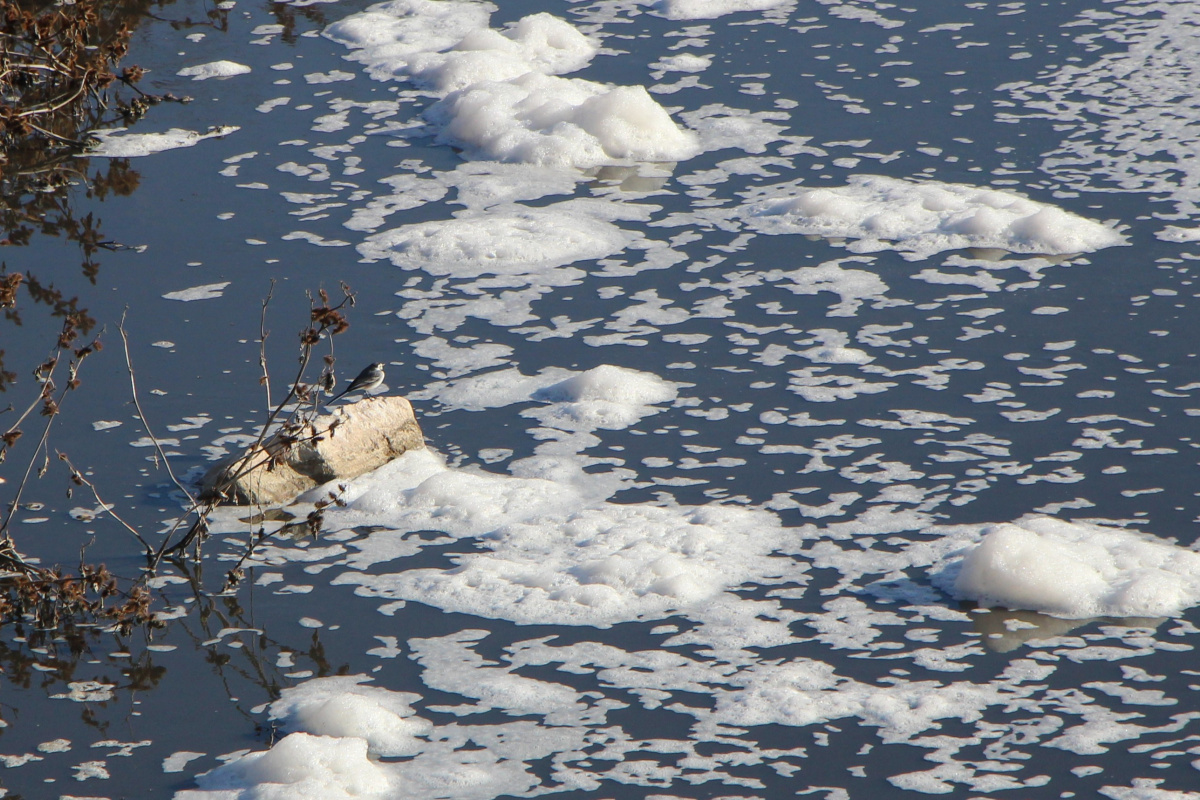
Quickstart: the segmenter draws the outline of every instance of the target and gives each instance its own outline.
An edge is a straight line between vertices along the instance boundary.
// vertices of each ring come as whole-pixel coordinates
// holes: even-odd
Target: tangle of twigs
[[[174,473],[140,403],[124,315],[118,327],[122,339],[132,401],[141,424],[158,449],[160,463],[166,468],[171,481],[186,499],[185,508],[156,546],[101,498],[98,488],[60,451],[56,456],[68,469],[72,484],[88,488],[97,502],[97,515],[108,514],[138,541],[148,561],[142,576],[126,589],[105,567],[80,563],[77,575],[67,575],[58,568],[46,569],[30,562],[19,553],[8,531],[29,480],[36,470],[39,478],[50,468],[48,434],[67,394],[79,388],[78,369],[87,356],[102,349],[98,339],[78,348],[73,345],[80,334],[79,322],[68,316],[53,354],[35,371],[41,387],[38,397],[0,435],[0,462],[22,434],[21,428],[37,409],[46,420],[21,480],[0,521],[0,574],[0,608],[0,622],[20,618],[48,628],[89,619],[106,621],[122,632],[154,620],[146,583],[165,557],[180,558],[193,546],[196,559],[209,531],[209,517],[217,506],[228,499],[236,482],[253,470],[281,463],[293,448],[323,440],[333,429],[319,429],[312,423],[319,410],[322,388],[332,367],[333,355],[326,355],[321,379],[314,385],[304,381],[316,346],[349,328],[343,311],[354,303],[354,294],[342,283],[340,301],[334,304],[323,289],[310,302],[309,325],[299,333],[300,351],[297,370],[286,395],[268,410],[266,420],[243,460],[204,498],[197,497]],[[339,491],[316,503],[306,518],[274,533],[318,532],[324,520],[324,509],[341,502]],[[243,564],[270,535],[262,525],[235,566],[227,573],[224,591],[234,588],[243,577]],[[64,359],[68,375],[61,390],[53,380]],[[269,293],[263,304],[260,334],[266,337],[266,310],[271,297]],[[262,357],[263,383],[270,383],[264,349]]]

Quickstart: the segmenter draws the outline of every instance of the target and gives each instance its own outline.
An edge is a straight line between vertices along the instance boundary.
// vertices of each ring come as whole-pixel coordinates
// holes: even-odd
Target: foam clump
[[[503,725],[427,725],[424,738],[416,740],[403,759],[377,758],[397,753],[378,753],[369,748],[369,740],[346,730],[351,721],[344,719],[318,726],[325,734],[294,732],[274,743],[268,751],[241,751],[221,757],[226,763],[197,778],[198,789],[176,792],[174,800],[375,800],[456,798],[460,800],[489,800],[496,797],[528,796],[536,781],[528,771],[528,762],[549,756],[565,746],[583,746],[578,734],[570,727],[545,728],[521,721]],[[349,699],[370,702],[360,707],[370,715],[405,706],[418,696],[359,685],[372,679],[364,675],[313,679],[288,690],[270,707],[271,719],[282,720],[286,729],[295,729],[312,700],[323,706]],[[504,689],[518,688],[526,683],[549,687],[556,685],[517,677],[501,682]],[[574,707],[574,693],[564,688],[565,706]]]
[[[381,80],[407,75],[411,65],[425,54],[449,50],[473,31],[487,28],[493,6],[481,3],[449,0],[396,0],[371,6],[366,10],[349,16],[328,27],[324,33],[326,37],[357,50],[352,59],[366,64],[372,77]]]
[[[486,28],[474,29],[447,51],[438,53],[423,52],[413,65],[413,76],[441,92],[457,91],[482,82],[511,80],[530,73],[554,75],[576,71],[586,66],[598,51],[597,44],[565,20],[543,12],[524,17],[503,31]]]
[[[365,740],[371,754],[383,756],[412,755],[420,750],[421,742],[415,737],[427,735],[432,729],[432,723],[416,716],[409,703],[417,699],[416,695],[400,693],[364,684],[369,678],[359,675],[330,677],[311,680],[282,691],[279,699],[271,705],[270,718],[281,722],[285,731],[307,733],[323,736],[350,737]]]
[[[266,796],[278,800],[325,800],[394,798],[403,782],[394,765],[378,762],[377,757],[415,756],[428,746],[427,737],[434,725],[415,715],[410,705],[419,696],[366,685],[372,678],[362,675],[317,678],[283,690],[279,699],[270,705],[269,717],[289,733],[266,752],[249,752],[197,778],[200,790],[177,793],[179,800],[227,800]]]
[[[193,81],[214,78],[226,78],[251,72],[251,67],[239,63],[226,60],[221,60],[178,70],[176,74],[182,77],[191,77]]]
[[[650,406],[674,401],[678,394],[678,386],[653,374],[609,365],[602,365],[539,390],[532,395],[532,399],[547,401],[555,405],[548,414],[535,414],[545,423],[564,430],[624,429],[646,415]]]
[[[1010,608],[1031,610],[1065,618],[1170,616],[1200,602],[1200,554],[1141,533],[1040,517],[1013,524],[994,525],[983,530],[983,539],[963,556],[957,570],[947,569],[935,580],[957,597]]]
[[[179,800],[232,800],[269,797],[273,800],[309,800],[316,797],[325,800],[371,800],[393,797],[398,789],[387,769],[370,759],[366,741],[359,738],[342,738],[293,733],[280,740],[268,751],[251,753],[198,777],[199,790],[181,791],[174,796]]]
[[[1124,236],[1108,226],[1010,192],[959,184],[909,181],[882,176],[852,176],[847,186],[814,189],[794,194],[794,183],[784,190],[787,196],[759,200],[747,206],[746,222],[765,233],[796,233],[854,240],[847,248],[855,252],[870,252],[894,248],[910,259],[926,258],[940,251],[968,248],[995,248],[1017,253],[1060,255],[1093,251],[1127,243]]]
[[[555,402],[571,402],[600,401],[638,405],[649,405],[673,401],[678,394],[675,385],[652,374],[610,365],[602,365],[538,391],[535,397]]]
[[[617,87],[586,80],[560,77],[585,67],[599,51],[599,45],[568,22],[545,13],[529,15],[500,31],[489,27],[489,5],[445,0],[394,0],[352,16],[328,28],[325,35],[355,50],[352,58],[366,64],[369,74],[378,80],[409,79],[441,99],[426,112],[426,118],[438,128],[438,141],[461,147],[469,158],[584,168],[630,161],[679,161],[699,153],[698,139],[692,132],[681,129],[643,87]]]

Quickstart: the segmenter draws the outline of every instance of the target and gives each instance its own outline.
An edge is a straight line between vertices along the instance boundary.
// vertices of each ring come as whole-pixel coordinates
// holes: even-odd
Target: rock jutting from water
[[[202,480],[201,499],[241,504],[276,505],[286,503],[301,493],[333,480],[352,479],[379,467],[408,451],[424,448],[424,438],[409,401],[401,397],[373,397],[342,407],[305,423],[300,431],[274,435],[262,443],[224,459],[209,470]]]

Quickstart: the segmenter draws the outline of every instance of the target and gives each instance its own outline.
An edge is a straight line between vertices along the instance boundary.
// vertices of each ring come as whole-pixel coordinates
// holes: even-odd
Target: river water
[[[166,5],[138,28],[132,52],[151,91],[190,95],[100,145],[138,173],[135,191],[72,199],[129,250],[104,254],[95,286],[75,273],[72,245],[48,236],[4,253],[11,268],[50,268],[108,330],[53,440],[129,520],[159,532],[180,505],[132,408],[115,326],[123,311],[145,411],[178,474],[195,479],[211,461],[251,440],[264,416],[258,366],[260,305],[275,281],[266,324],[275,388],[287,381],[311,291],[347,283],[357,294],[349,331],[334,340],[342,382],[373,361],[387,365],[386,392],[410,397],[431,447],[350,483],[319,537],[272,539],[236,592],[217,591],[256,525],[242,512],[220,515],[200,568],[168,568],[154,583],[165,629],[44,641],[18,625],[4,629],[0,784],[16,797],[154,797],[711,798],[958,796],[1165,798],[1200,796],[1195,607],[1200,601],[1195,473],[1197,200],[1199,12],[1186,2],[1066,3],[714,0],[481,3],[407,0],[372,8],[365,3]],[[44,562],[73,563],[81,546],[125,576],[139,568],[128,536],[52,472],[29,490],[13,536]],[[49,324],[34,319],[5,337],[7,359],[43,348]],[[140,134],[229,128],[172,150]]]

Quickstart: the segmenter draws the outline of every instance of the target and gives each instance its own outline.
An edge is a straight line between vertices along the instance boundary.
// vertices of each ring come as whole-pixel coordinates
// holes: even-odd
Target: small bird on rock
[[[352,380],[346,389],[331,399],[329,403],[334,402],[350,392],[361,390],[364,394],[376,388],[382,384],[385,377],[384,366],[383,362],[376,362],[365,368],[357,377]]]

